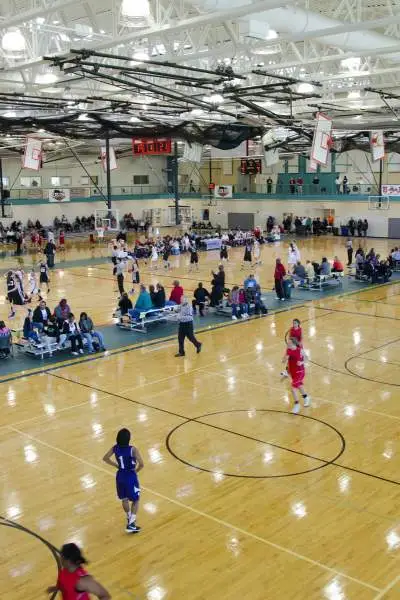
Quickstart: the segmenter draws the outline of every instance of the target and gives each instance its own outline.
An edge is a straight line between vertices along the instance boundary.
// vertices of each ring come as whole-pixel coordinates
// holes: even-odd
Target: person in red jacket
[[[342,272],[344,271],[344,267],[342,262],[339,260],[337,256],[335,256],[334,259],[332,268],[331,272]]]
[[[285,266],[281,262],[281,258],[277,258],[276,263],[274,275],[275,287],[277,298],[282,301],[284,300],[283,279],[286,274]]]
[[[179,305],[181,303],[184,292],[178,280],[175,280],[173,283],[174,288],[173,286],[170,296],[169,300],[174,302]]]
[[[73,543],[69,543],[62,546],[61,553],[62,568],[59,573],[56,586],[51,586],[47,588],[47,593],[52,594],[56,592],[61,592],[62,600],[89,600],[91,593],[100,600],[110,600],[111,597],[107,590],[87,573],[83,566],[86,562],[78,546]]]

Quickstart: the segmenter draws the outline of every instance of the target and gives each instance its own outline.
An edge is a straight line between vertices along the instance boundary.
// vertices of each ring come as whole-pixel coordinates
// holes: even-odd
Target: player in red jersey
[[[61,250],[65,250],[65,234],[63,230],[60,230],[59,235],[59,249]]]
[[[88,574],[82,566],[87,562],[83,556],[78,546],[73,543],[64,544],[61,550],[61,554],[62,568],[59,573],[57,584],[48,588],[47,593],[51,594],[57,592],[61,592],[62,600],[90,600],[90,593],[100,600],[111,600],[111,595],[101,585]]]
[[[306,357],[301,343],[295,338],[293,337],[288,340],[287,349],[281,362],[287,362],[288,371],[292,381],[291,384],[294,403],[293,412],[297,414],[300,410],[298,391],[300,391],[304,402],[304,406],[307,407],[310,405],[311,399],[305,391],[304,386],[305,368],[304,363]]]
[[[288,332],[286,334],[285,338],[286,344],[290,338],[294,338],[297,339],[301,346],[303,337],[300,319],[293,319],[292,326]],[[287,364],[285,368],[280,374],[283,377],[288,377],[289,375],[287,369]]]

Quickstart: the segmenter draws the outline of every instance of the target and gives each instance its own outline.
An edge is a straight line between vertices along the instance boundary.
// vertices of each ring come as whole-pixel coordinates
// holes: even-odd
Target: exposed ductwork
[[[391,60],[400,62],[400,55],[398,51],[398,40],[381,34],[369,31],[371,29],[400,21],[399,15],[366,23],[345,23],[335,20],[295,7],[288,6],[250,15],[241,19],[254,23],[253,31],[262,31],[261,24],[265,23],[268,28],[275,30],[285,39],[289,41],[301,41],[305,39],[314,39],[319,42],[347,50],[364,52],[369,49],[394,47],[394,53],[385,56]],[[195,3],[198,8],[205,11],[220,10],[251,4],[250,0],[196,0]],[[269,42],[266,36],[266,44],[275,42]],[[360,27],[364,31],[357,31]]]

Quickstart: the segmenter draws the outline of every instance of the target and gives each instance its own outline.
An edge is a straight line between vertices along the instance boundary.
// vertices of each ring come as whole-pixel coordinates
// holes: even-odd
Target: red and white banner
[[[381,188],[381,195],[384,196],[400,196],[400,185],[396,185],[394,184],[390,185],[384,184]]]
[[[311,163],[317,163],[326,166],[328,162],[329,151],[332,145],[331,130],[332,132],[332,120],[328,117],[321,113],[317,113],[317,120],[315,128],[311,153]]]
[[[385,154],[384,138],[383,131],[379,130],[374,130],[370,132],[370,145],[372,158],[373,162],[379,161],[384,158]]]
[[[116,159],[115,152],[113,147],[110,147],[110,157],[109,155],[110,169],[111,171],[117,169],[117,164]],[[107,172],[107,156],[106,147],[104,146],[102,147],[101,148],[101,158],[104,172]]]
[[[39,139],[34,137],[28,136],[26,139],[24,156],[23,157],[23,167],[29,169],[38,171],[40,169],[42,160],[42,141]]]

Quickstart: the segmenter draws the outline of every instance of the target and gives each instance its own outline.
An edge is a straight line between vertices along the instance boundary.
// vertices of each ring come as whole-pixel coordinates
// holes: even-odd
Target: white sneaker
[[[244,312],[241,316],[242,319],[245,319],[246,318],[246,314]]]
[[[287,370],[284,370],[280,372],[280,376],[283,377],[288,377],[288,373]]]
[[[81,354],[85,354],[84,353],[83,349],[79,349],[79,353]]]
[[[311,398],[307,395],[304,399],[304,407],[309,407],[311,403]]]
[[[72,355],[77,356],[78,356],[78,352],[71,352]]]
[[[237,320],[237,316],[234,316],[233,314],[232,319],[233,320]]]
[[[295,403],[293,408],[292,411],[294,414],[298,414],[300,411],[300,405],[299,403]]]

